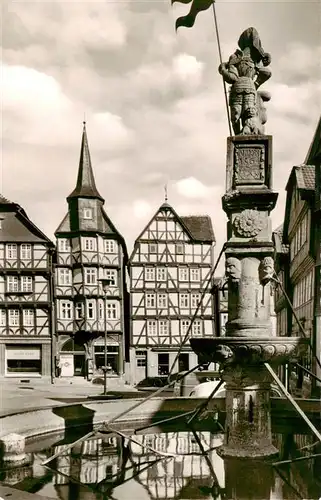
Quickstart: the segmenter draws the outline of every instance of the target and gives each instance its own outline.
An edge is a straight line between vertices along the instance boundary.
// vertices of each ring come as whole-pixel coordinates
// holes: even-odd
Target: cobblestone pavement
[[[75,402],[84,400],[91,396],[97,396],[103,393],[103,385],[95,385],[83,379],[59,379],[53,384],[30,380],[29,384],[11,381],[4,381],[0,382],[0,415],[11,413],[25,409],[36,408]],[[135,388],[117,380],[117,382],[109,382],[107,390],[113,392],[138,392]]]

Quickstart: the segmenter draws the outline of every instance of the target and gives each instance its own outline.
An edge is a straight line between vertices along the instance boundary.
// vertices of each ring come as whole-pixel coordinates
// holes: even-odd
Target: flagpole
[[[220,63],[221,65],[222,63],[222,56],[221,51],[219,34],[218,30],[218,26],[215,7],[215,0],[213,0],[212,6],[213,8],[214,20],[216,33],[218,48]],[[226,83],[222,75],[223,88],[224,90],[225,99],[227,114],[230,136],[232,136],[232,132],[230,116],[229,109],[228,98],[227,94]]]

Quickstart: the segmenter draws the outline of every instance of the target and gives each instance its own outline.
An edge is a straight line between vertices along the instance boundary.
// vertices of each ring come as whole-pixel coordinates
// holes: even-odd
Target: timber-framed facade
[[[320,226],[317,219],[318,207],[316,200],[316,172],[315,159],[308,153],[305,163],[292,168],[286,188],[287,193],[284,224],[274,232],[276,272],[293,306],[295,312],[305,332],[305,336],[309,338],[313,347],[313,351],[309,349],[304,357],[299,361],[301,366],[312,373],[316,373],[317,369],[314,356],[320,357],[320,335],[316,328],[317,313],[319,309],[315,275],[319,258],[317,245],[319,228]],[[283,367],[282,377],[284,382],[295,396],[308,397],[314,392],[317,384],[316,380],[306,371],[297,366]],[[283,292],[280,286],[275,290],[275,303],[277,319],[277,335],[290,335],[299,336],[303,335]],[[313,143],[318,139],[320,149],[320,121]]]
[[[211,219],[207,216],[180,217],[166,201],[158,210],[136,240],[130,259],[131,325],[131,379],[135,384],[149,377],[167,376],[181,343],[187,333],[191,336],[214,336],[214,302],[211,292],[213,284],[212,272],[213,266],[215,239]],[[197,364],[197,358],[187,342],[183,348],[175,367],[175,371],[187,370]]]
[[[0,344],[0,377],[8,379],[25,379],[36,378],[50,380],[53,372],[51,349],[53,322],[53,273],[54,245],[46,235],[31,221],[22,207],[0,196]]]
[[[84,124],[76,189],[67,197],[68,211],[55,233],[57,241],[57,263],[55,271],[55,302],[56,316],[55,357],[60,376],[65,377],[83,376],[89,379],[102,374],[105,354],[105,327],[107,334],[107,364],[109,377],[120,377],[124,374],[126,358],[126,339],[129,335],[129,325],[128,305],[129,301],[126,284],[127,252],[125,241],[103,209],[104,201],[96,187],[88,144],[86,128]],[[105,290],[101,279],[108,280]]]

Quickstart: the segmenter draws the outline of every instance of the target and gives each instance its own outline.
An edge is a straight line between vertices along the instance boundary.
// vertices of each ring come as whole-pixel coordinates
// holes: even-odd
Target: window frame
[[[88,220],[92,220],[93,218],[93,208],[91,207],[84,207],[83,210],[83,219]]]
[[[35,314],[34,315],[35,311],[32,309],[23,309],[23,317],[22,315],[23,322],[23,326],[27,326],[31,327],[34,326]],[[27,322],[26,319],[30,320],[30,322]],[[27,313],[28,311],[28,315]]]
[[[84,270],[85,278],[84,283],[85,281],[85,285],[97,285],[97,268],[85,267]],[[91,277],[90,278],[90,279],[87,278]]]
[[[8,325],[11,327],[15,327],[20,326],[20,310],[18,309],[8,309]],[[17,323],[16,323],[12,321],[13,319],[17,319]],[[16,314],[12,315],[14,314],[10,314],[14,312]]]
[[[20,247],[20,256],[21,260],[31,260],[32,256],[32,245],[29,243],[22,243]]]

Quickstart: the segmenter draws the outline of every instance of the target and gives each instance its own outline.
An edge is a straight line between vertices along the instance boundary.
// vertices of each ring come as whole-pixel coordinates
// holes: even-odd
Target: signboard
[[[61,375],[61,377],[73,377],[74,375],[74,358],[73,354],[60,353],[60,357]]]
[[[29,347],[25,348],[9,346],[6,349],[6,353],[8,361],[9,360],[40,360],[41,358],[41,352],[40,347]]]

